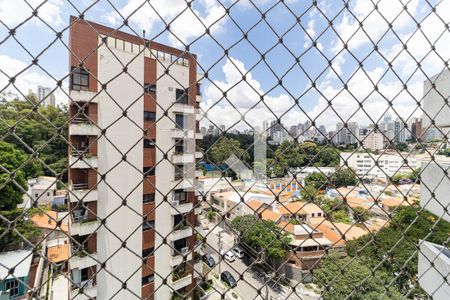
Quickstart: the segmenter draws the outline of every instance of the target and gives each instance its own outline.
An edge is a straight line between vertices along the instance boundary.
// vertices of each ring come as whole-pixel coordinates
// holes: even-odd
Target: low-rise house
[[[47,210],[47,211],[40,212],[35,214],[31,217],[31,221],[33,222],[35,226],[43,231],[43,234],[46,238],[48,240],[63,238],[67,238],[68,234],[68,226],[67,222],[68,218],[62,219],[60,225],[57,224],[58,220],[58,213],[54,211]]]
[[[27,194],[24,195],[24,207],[32,207],[31,202],[37,202],[37,205],[42,206],[48,206],[48,207],[52,205],[53,200],[57,187],[56,185],[57,181],[55,177],[41,176],[36,178],[28,180],[28,189]]]
[[[286,226],[288,229],[293,231],[286,231],[291,235],[291,240],[289,244],[290,250],[286,255],[287,262],[294,265],[304,271],[309,271],[320,266],[320,260],[325,253],[325,249],[328,249],[332,243],[328,239],[323,236],[323,232],[312,228],[305,224],[298,224],[300,225]]]
[[[307,214],[305,210],[303,209],[305,205],[305,203],[304,202],[296,201],[297,202],[281,203],[279,204],[277,208],[277,212],[282,215],[283,220],[288,222],[294,220],[299,223],[305,222],[307,218]]]
[[[256,200],[261,202],[266,207],[272,206],[274,202],[274,196],[267,195],[262,193],[250,193],[252,192],[244,193],[245,192],[239,193],[235,191],[225,192],[212,194],[211,200],[211,204],[213,208],[228,219],[231,220],[238,216],[241,216],[246,214],[253,213],[246,204],[251,200]],[[243,200],[242,202],[241,197]]]
[[[17,250],[0,253],[0,294],[8,295],[10,299],[26,299],[27,286],[33,286],[33,283],[29,283],[29,276],[33,255],[31,250]],[[9,269],[14,269],[13,274],[9,274]]]

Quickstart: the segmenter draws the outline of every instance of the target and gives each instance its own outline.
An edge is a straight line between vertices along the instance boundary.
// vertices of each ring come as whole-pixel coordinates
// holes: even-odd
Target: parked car
[[[228,251],[222,250],[221,252],[221,256],[226,260],[229,262],[234,262],[235,260],[235,256],[232,251]]]
[[[232,250],[232,252],[237,256],[235,257],[242,258],[244,257],[244,251],[240,248],[238,247],[234,247]]]
[[[209,254],[204,254],[202,258],[202,261],[205,262],[208,267],[213,268],[216,264],[216,263],[213,257]]]
[[[221,273],[220,279],[231,287],[236,287],[237,284],[235,279],[229,271],[225,271]]]

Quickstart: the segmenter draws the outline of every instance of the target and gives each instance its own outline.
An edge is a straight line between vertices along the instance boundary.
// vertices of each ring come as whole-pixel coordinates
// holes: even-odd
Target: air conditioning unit
[[[181,249],[181,253],[184,255],[185,255],[189,252],[189,248],[187,247],[185,247]]]
[[[172,200],[172,205],[174,206],[178,206],[179,204],[179,200]]]

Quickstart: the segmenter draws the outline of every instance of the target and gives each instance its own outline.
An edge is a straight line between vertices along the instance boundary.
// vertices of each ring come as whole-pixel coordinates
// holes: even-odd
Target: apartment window
[[[89,74],[87,70],[83,68],[79,67],[72,69],[71,78],[71,89],[74,90],[87,90],[89,86]]]
[[[186,127],[185,124],[186,123],[185,120],[185,116],[181,114],[176,114],[175,117],[175,121],[178,128],[184,129]]]
[[[151,166],[153,167],[144,167],[143,169],[143,173],[148,176],[154,176],[155,174],[155,167]]]
[[[142,257],[145,258],[151,256],[155,255],[154,254],[154,248],[152,247],[153,248],[149,248],[142,251]]]
[[[188,89],[184,90],[185,89],[176,89],[176,101],[177,103],[188,104]]]
[[[174,174],[175,172],[174,178],[175,176],[175,180],[179,180],[183,178],[184,174],[183,171],[183,165],[175,165],[175,170]]]
[[[144,111],[144,121],[155,121],[156,119],[156,112],[154,112]]]
[[[144,285],[150,283],[154,281],[154,274],[153,274],[146,276],[142,278],[142,285]]]
[[[180,203],[186,201],[187,199],[187,192],[186,192],[183,190],[175,190],[174,193],[174,199],[175,201],[179,201]]]
[[[155,141],[154,141],[150,139],[144,139],[143,142],[144,146],[143,144],[144,148],[155,148]]]
[[[82,282],[85,281],[89,280],[89,275],[88,268],[83,268],[85,269],[81,269],[81,280]]]
[[[9,291],[9,295],[10,297],[17,296],[19,293],[19,282],[15,279],[8,281],[5,284],[6,291],[10,290]]]
[[[156,84],[151,84],[145,83],[144,85],[144,89],[145,93],[155,93],[156,91]]]
[[[150,193],[148,194],[144,194],[143,197],[143,203],[150,203],[155,201],[155,193]]]
[[[187,152],[187,143],[180,139],[175,141],[175,145],[174,150],[175,154],[181,154]]]
[[[155,225],[155,221],[148,221],[148,220],[144,222],[143,225],[143,231],[149,230],[154,228]]]

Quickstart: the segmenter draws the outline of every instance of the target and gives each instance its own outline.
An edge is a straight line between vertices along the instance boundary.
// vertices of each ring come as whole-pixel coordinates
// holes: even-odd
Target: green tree
[[[312,172],[306,176],[305,181],[306,185],[310,185],[314,187],[317,190],[322,190],[326,188],[328,183],[328,179],[323,173],[317,172]]]
[[[18,204],[22,202],[22,197],[27,188],[26,181],[26,174],[25,170],[27,169],[26,165],[23,165],[27,158],[27,156],[21,151],[17,149],[11,144],[4,142],[0,142],[0,164],[3,168],[0,168],[0,211],[8,211],[16,208]]]
[[[370,212],[360,207],[356,207],[354,208],[353,209],[353,217],[356,223],[361,224],[369,220],[370,216]]]
[[[395,146],[396,149],[401,152],[404,152],[409,150],[409,146],[405,143],[401,142],[399,144],[398,142]]]
[[[439,219],[432,214],[426,211],[421,211],[419,207],[403,206],[398,208],[396,213],[392,218],[389,225],[378,231],[374,236],[370,235],[366,235],[354,240],[348,242],[346,246],[346,251],[350,257],[362,257],[370,267],[376,266],[388,256],[388,258],[380,267],[390,274],[403,270],[394,281],[397,288],[404,293],[410,293],[411,289],[410,284],[414,286],[411,297],[420,299],[423,292],[418,285],[417,280],[417,272],[418,260],[416,248],[418,241],[424,239],[437,244],[443,244],[447,241],[450,230],[450,223]]]
[[[34,226],[33,222],[28,218],[34,214],[33,210],[29,210],[24,214],[23,209],[13,209],[8,211],[0,211],[0,215],[5,218],[11,222],[12,226],[10,226],[4,219],[0,218],[0,232],[2,235],[0,239],[0,252],[7,250],[16,249],[22,247],[22,245],[27,245],[25,239],[31,242],[40,235],[40,230]]]
[[[322,196],[318,193],[317,189],[315,189],[313,185],[306,185],[301,189],[300,194],[302,200],[309,203],[320,203],[322,199]]]
[[[33,150],[38,157],[33,157],[33,163],[35,167],[36,174],[29,176],[46,175],[53,176],[61,173],[63,180],[66,180],[67,156],[67,111],[66,107],[55,107],[51,106],[35,108],[34,104],[37,100],[30,96],[25,100],[14,99],[8,101],[4,99],[0,102],[0,117],[2,121],[0,124],[0,134],[6,137],[4,141],[13,145],[31,157]],[[14,135],[10,134],[12,126],[14,129]],[[47,164],[49,168],[45,167]]]
[[[240,241],[259,253],[263,252],[267,263],[275,267],[284,258],[287,246],[290,241],[290,237],[285,233],[278,229],[274,223],[270,221],[271,222],[264,221],[253,215],[245,215],[243,216],[238,216],[232,220],[231,225],[232,229],[239,234]]]
[[[218,165],[222,164],[233,154],[240,159],[244,161],[249,161],[249,155],[246,150],[241,148],[241,145],[239,141],[234,139],[230,139],[226,137],[222,137],[213,145],[211,149],[208,153],[208,159],[212,162]]]
[[[382,270],[377,270],[373,271],[367,264],[365,260],[360,258],[338,257],[337,255],[324,256],[321,262],[321,268],[314,271],[314,280],[319,286],[324,289],[323,295],[323,299],[328,300],[338,300],[342,299],[359,300],[366,299],[370,300],[380,299],[381,295],[386,294],[382,299],[391,299],[393,300],[406,299],[399,290],[389,284],[392,277],[388,275],[386,271]]]
[[[342,168],[338,170],[331,176],[331,181],[335,188],[350,186],[353,186],[358,184],[358,180],[356,176],[356,173],[350,168]]]
[[[348,214],[345,210],[336,210],[338,211],[331,212],[331,218],[333,222],[339,222],[349,224],[351,224],[351,220]]]

